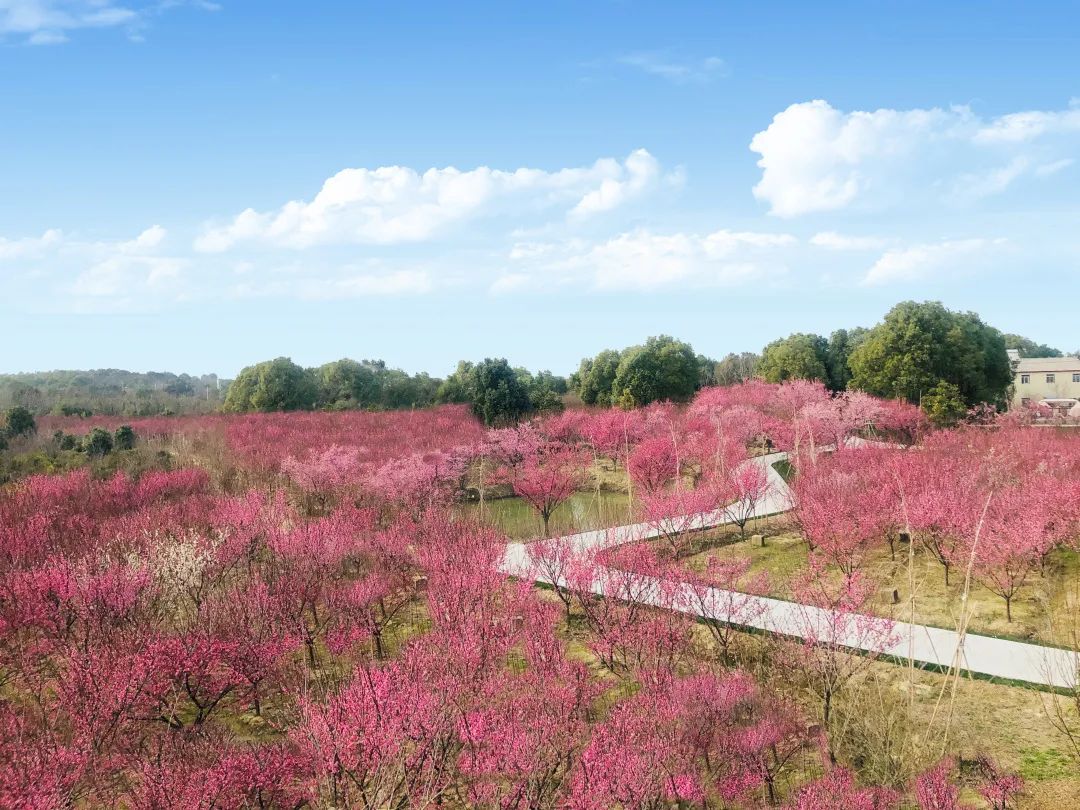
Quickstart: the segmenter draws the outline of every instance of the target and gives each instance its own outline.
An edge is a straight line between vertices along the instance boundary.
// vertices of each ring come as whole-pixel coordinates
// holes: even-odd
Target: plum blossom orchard
[[[487,432],[460,406],[400,413],[300,413],[148,420],[132,424],[139,436],[173,454],[174,470],[94,479],[86,471],[25,478],[0,493],[0,806],[73,807],[427,808],[446,805],[503,808],[823,807],[850,808],[957,808],[961,784],[983,792],[993,807],[1011,806],[1022,782],[989,760],[967,775],[938,753],[913,763],[905,782],[865,784],[854,763],[837,760],[835,704],[875,660],[850,654],[852,633],[886,642],[889,620],[865,621],[867,550],[888,547],[902,531],[919,551],[985,585],[1010,608],[1056,548],[1075,545],[1080,521],[1080,451],[1075,440],[1011,424],[928,434],[915,408],[852,394],[833,396],[816,383],[750,384],[704,390],[689,406],[655,405],[639,410],[578,410]],[[700,572],[683,567],[697,525],[686,517],[724,509],[742,531],[769,494],[769,478],[746,460],[771,448],[788,451],[797,471],[794,507],[812,557],[799,585],[807,607],[830,607],[833,625],[809,618],[804,640],[779,642],[751,661],[733,637],[761,608],[740,596],[763,593],[769,584],[745,563],[711,559]],[[604,487],[624,487],[637,516],[658,531],[660,541],[584,550],[565,538],[540,539],[528,548],[529,564],[554,587],[550,593],[500,571],[507,540],[496,528],[466,516],[458,502],[513,494],[535,510],[545,528],[570,497]],[[852,449],[851,437],[878,439],[878,449]],[[717,620],[702,628],[692,618],[706,606]]]

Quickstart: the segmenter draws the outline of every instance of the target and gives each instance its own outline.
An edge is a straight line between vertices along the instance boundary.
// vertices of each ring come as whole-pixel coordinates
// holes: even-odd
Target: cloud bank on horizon
[[[790,286],[816,283],[813,274],[800,271],[823,253],[845,254],[850,284],[895,285],[988,270],[1013,239],[1005,233],[942,233],[929,226],[916,238],[887,232],[846,233],[847,215],[883,214],[896,219],[930,210],[973,212],[989,197],[1007,201],[1023,188],[1074,182],[1071,171],[1080,143],[1080,107],[1016,112],[984,120],[968,107],[843,112],[821,99],[789,105],[748,141],[761,173],[747,196],[747,217],[758,224],[754,230],[738,230],[720,221],[709,231],[664,230],[649,223],[654,210],[677,204],[681,188],[695,180],[682,166],[667,167],[644,147],[623,158],[601,157],[586,166],[558,168],[346,167],[324,180],[311,199],[296,198],[269,210],[246,209],[230,217],[214,213],[188,238],[154,225],[135,237],[91,240],[51,227],[40,235],[0,236],[0,265],[21,268],[56,293],[51,305],[61,309],[118,311],[156,308],[170,301],[215,297],[299,297],[308,300],[431,293],[450,287],[472,286],[502,295],[562,290],[651,292],[661,288],[757,285]]]

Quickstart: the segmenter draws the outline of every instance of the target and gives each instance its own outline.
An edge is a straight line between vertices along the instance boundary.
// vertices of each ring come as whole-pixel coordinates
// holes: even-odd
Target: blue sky
[[[1079,6],[1072,2],[582,3],[145,2],[130,0],[0,0],[0,309],[1,371],[104,366],[232,374],[248,363],[282,354],[312,365],[342,356],[379,357],[408,370],[446,374],[458,359],[505,355],[514,363],[568,373],[582,356],[668,332],[710,355],[753,349],[784,333],[873,324],[900,299],[935,299],[1066,350],[1080,347],[1080,197]]]

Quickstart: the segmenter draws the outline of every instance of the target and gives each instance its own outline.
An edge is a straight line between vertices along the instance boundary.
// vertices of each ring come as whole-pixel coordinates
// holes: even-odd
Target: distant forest
[[[514,422],[526,414],[555,410],[578,401],[591,405],[634,407],[660,400],[687,401],[700,387],[735,384],[754,377],[777,383],[790,379],[820,380],[832,391],[858,389],[883,398],[900,398],[954,415],[982,402],[1005,408],[1012,374],[1005,350],[1016,349],[1025,357],[1061,357],[1062,351],[1015,334],[1003,334],[970,312],[952,312],[938,302],[904,302],[897,305],[873,328],[837,329],[828,337],[800,332],[771,342],[759,352],[730,353],[719,360],[697,353],[690,344],[662,335],[623,349],[609,349],[582,360],[579,368],[566,378],[545,370],[534,373],[498,357],[462,362],[444,378],[392,368],[381,360],[342,358],[317,367],[302,367],[284,356],[245,367],[234,380],[165,372],[140,373],[114,369],[44,372],[0,375],[0,412],[20,406],[37,415],[140,417],[217,411],[384,410],[422,408],[441,403],[468,403],[486,424]]]
[[[0,410],[21,406],[35,414],[145,416],[209,412],[220,409],[230,382],[212,374],[197,376],[164,372],[135,372],[117,369],[97,369],[93,370],[66,370],[0,375]]]

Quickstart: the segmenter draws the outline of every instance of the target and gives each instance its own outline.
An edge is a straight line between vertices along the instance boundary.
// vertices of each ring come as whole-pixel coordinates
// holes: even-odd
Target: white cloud
[[[879,210],[895,203],[922,206],[928,202],[963,203],[1005,191],[1023,177],[1046,177],[1080,148],[1080,109],[1015,113],[984,121],[966,107],[842,112],[823,100],[793,104],[775,116],[768,127],[754,136],[749,148],[760,155],[761,176],[752,193],[768,204],[773,215],[790,217],[857,206]]]
[[[0,0],[0,37],[7,35],[22,36],[29,45],[47,45],[63,43],[69,39],[68,33],[80,29],[122,28],[131,40],[141,41],[140,31],[148,24],[150,18],[174,7],[188,5],[210,11],[219,9],[216,4],[197,0],[157,0],[153,2],[131,2],[122,4],[107,0]]]
[[[173,292],[186,262],[183,258],[140,256],[122,253],[101,260],[79,274],[68,288],[68,292],[76,297],[111,298],[117,304],[133,304],[146,295],[156,296]]]
[[[814,234],[809,241],[812,245],[830,250],[845,251],[874,250],[880,249],[886,246],[890,240],[876,236],[857,236],[840,234],[834,231],[826,231]]]
[[[964,269],[968,259],[977,254],[984,254],[987,249],[1005,243],[1002,239],[989,240],[980,238],[948,240],[933,244],[920,244],[885,252],[873,265],[865,276],[862,283],[869,286],[898,282],[920,280],[947,273],[951,274]]]
[[[1021,155],[1012,159],[1008,164],[982,171],[962,174],[953,184],[953,193],[958,198],[976,199],[1001,193],[1009,187],[1013,182],[1031,169],[1032,161],[1027,156]]]
[[[707,82],[715,78],[722,78],[728,75],[728,68],[723,59],[713,56],[695,60],[680,59],[656,52],[636,52],[617,58],[620,64],[638,69],[650,75],[656,76],[678,84]]]
[[[46,231],[39,237],[25,237],[17,239],[7,239],[0,236],[0,261],[18,259],[34,258],[40,256],[51,246],[55,245],[63,239],[63,233],[58,229],[51,229]]]
[[[579,241],[565,245],[552,244],[549,249],[511,252],[518,259],[515,270],[497,278],[490,291],[502,293],[533,288],[547,288],[564,285],[586,286],[599,291],[628,290],[646,291],[678,285],[691,287],[732,286],[755,280],[767,281],[784,273],[784,267],[776,258],[776,253],[797,243],[795,237],[785,234],[722,230],[702,235],[679,232],[665,235],[640,228],[591,245]]]
[[[525,167],[510,172],[484,167],[463,171],[453,167],[428,169],[422,173],[403,166],[346,169],[329,178],[311,201],[292,201],[273,211],[243,210],[229,224],[207,227],[194,243],[197,250],[216,253],[247,241],[292,248],[334,244],[394,244],[425,241],[449,230],[450,226],[481,217],[564,207],[569,216],[580,219],[621,206],[649,192],[662,177],[658,162],[644,149],[633,152],[624,162],[605,158],[587,167],[562,169],[552,172]]]
[[[163,255],[159,252],[167,237],[166,229],[154,224],[131,239],[105,240],[89,240],[51,228],[40,236],[15,239],[0,238],[0,261],[13,266],[12,278],[32,285],[32,291],[46,290],[54,305],[81,310],[108,310],[150,309],[166,300],[175,300],[185,294],[183,273],[188,264],[187,258]]]
[[[974,138],[978,143],[1014,143],[1030,141],[1050,133],[1073,133],[1080,132],[1080,108],[1074,100],[1069,109],[1058,111],[1027,111],[1003,115],[979,128]]]
[[[1075,160],[1071,158],[1067,158],[1039,165],[1035,170],[1035,174],[1040,177],[1046,177],[1057,173],[1073,165]]]
[[[613,165],[611,175],[600,180],[598,187],[586,193],[569,213],[576,217],[585,217],[612,210],[641,195],[657,183],[660,176],[660,165],[645,149],[639,149],[632,153],[626,160],[621,170]]]

